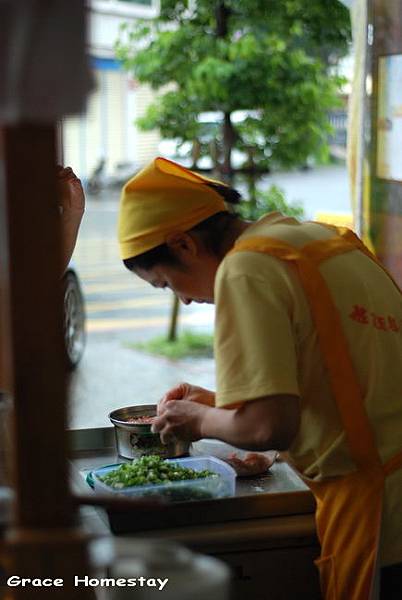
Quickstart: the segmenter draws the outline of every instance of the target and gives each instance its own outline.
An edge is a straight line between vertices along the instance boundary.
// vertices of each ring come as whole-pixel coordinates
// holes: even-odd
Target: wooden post
[[[0,222],[7,225],[7,236],[0,237],[0,264],[3,272],[2,281],[9,284],[9,321],[11,336],[8,341],[10,371],[7,375],[14,404],[13,435],[14,443],[13,462],[14,484],[16,494],[15,523],[7,538],[9,557],[8,571],[23,577],[41,577],[64,578],[64,587],[50,588],[55,598],[92,598],[92,591],[73,587],[73,575],[88,574],[87,539],[76,527],[68,483],[66,434],[66,373],[63,361],[62,302],[60,278],[61,251],[55,171],[55,127],[51,125],[18,124],[4,127],[2,134],[3,141],[0,167],[4,175],[0,207]],[[43,587],[29,589],[29,598],[43,598]],[[27,589],[14,587],[13,598],[26,597]],[[2,326],[1,336],[6,335]]]
[[[54,127],[22,125],[5,128],[5,161],[10,268],[11,339],[12,381],[15,409],[15,431],[17,439],[15,477],[19,495],[16,513],[17,521],[29,526],[45,527],[57,521],[59,525],[69,525],[71,521],[67,491],[65,427],[66,393],[63,361],[62,307],[60,277],[60,242],[54,160],[55,152]]]
[[[7,222],[5,218],[6,213],[4,179],[4,173],[0,173],[0,395],[5,392],[10,390],[11,383],[9,377],[11,370],[10,359],[8,349],[8,344],[11,337],[9,319],[9,282],[8,278],[9,272],[8,237]],[[3,155],[4,141],[1,129],[0,132],[0,160]]]
[[[366,189],[370,195],[370,234],[377,256],[389,270],[401,288],[402,286],[402,171],[387,174],[380,165],[383,158],[379,159],[379,150],[381,155],[381,147],[387,136],[384,131],[397,131],[398,122],[400,118],[397,114],[389,115],[389,119],[379,118],[380,99],[390,91],[382,88],[384,84],[390,86],[389,76],[380,78],[380,64],[382,63],[384,75],[391,61],[401,60],[402,52],[402,0],[368,0],[369,12],[369,24],[371,28],[369,37],[372,44],[371,61],[372,91],[370,117],[371,124],[368,148],[368,158],[370,166],[370,182]],[[402,93],[399,89],[398,101],[402,103]],[[380,143],[379,136],[382,132],[384,140]]]

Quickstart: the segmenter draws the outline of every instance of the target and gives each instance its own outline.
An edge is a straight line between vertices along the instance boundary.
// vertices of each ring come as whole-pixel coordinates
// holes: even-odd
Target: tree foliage
[[[304,210],[302,204],[298,202],[291,203],[286,200],[284,191],[274,183],[268,190],[264,190],[256,189],[253,196],[249,195],[248,200],[242,200],[236,211],[243,219],[248,220],[255,221],[267,213],[278,211],[285,215],[301,219],[304,217]]]
[[[140,21],[132,26],[126,26],[116,47],[118,57],[138,81],[148,84],[160,93],[140,122],[142,129],[159,128],[163,137],[177,139],[180,143],[197,140],[208,150],[213,139],[223,150],[223,164],[230,168],[231,148],[236,147],[248,154],[250,163],[266,169],[274,165],[289,166],[305,162],[308,156],[323,154],[329,129],[327,113],[335,104],[340,81],[334,69],[339,58],[346,53],[350,39],[349,12],[336,0],[161,0],[160,16],[152,21]],[[222,116],[221,125],[201,123],[198,116],[205,111],[218,111]],[[233,120],[234,111],[244,111],[241,121]]]

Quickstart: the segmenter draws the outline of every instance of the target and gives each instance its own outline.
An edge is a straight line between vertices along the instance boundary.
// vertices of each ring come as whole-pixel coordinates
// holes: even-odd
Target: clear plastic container
[[[191,456],[196,456],[211,455],[227,463],[233,467],[239,477],[251,477],[267,473],[269,469],[275,461],[278,456],[278,452],[274,450],[262,452],[258,452],[240,449],[219,440],[213,439],[202,439],[192,443],[191,451]]]
[[[158,496],[173,502],[200,500],[205,500],[233,495],[235,491],[235,482],[236,474],[233,468],[224,462],[214,457],[204,456],[169,460],[169,462],[198,471],[208,470],[220,476],[212,477],[189,480],[184,480],[163,484],[151,484],[115,489],[107,485],[98,478],[117,468],[120,465],[107,465],[92,472],[92,479],[95,492],[102,493],[116,494],[135,497],[143,496]]]

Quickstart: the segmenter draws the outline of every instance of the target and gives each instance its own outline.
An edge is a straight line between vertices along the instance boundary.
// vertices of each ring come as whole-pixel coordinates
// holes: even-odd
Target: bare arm
[[[154,430],[160,432],[162,440],[166,441],[172,436],[189,440],[195,440],[203,437],[219,439],[238,447],[253,450],[267,450],[271,449],[284,450],[288,448],[297,434],[300,424],[300,408],[299,397],[292,395],[276,395],[249,401],[238,408],[230,409],[215,408],[198,403],[185,400],[178,402],[167,402],[159,417],[154,424]]]
[[[206,411],[201,426],[201,437],[217,437],[235,446],[253,450],[268,450],[272,449],[283,450],[288,449],[298,431],[300,424],[300,418],[299,397],[291,395],[279,395],[261,398],[254,401],[249,401],[238,408],[234,410],[214,408]]]

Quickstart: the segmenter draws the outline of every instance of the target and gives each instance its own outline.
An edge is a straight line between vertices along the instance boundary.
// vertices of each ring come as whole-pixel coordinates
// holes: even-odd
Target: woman
[[[268,214],[256,223],[245,222],[228,211],[224,202],[237,201],[238,194],[226,186],[203,177],[159,157],[128,182],[122,192],[119,222],[120,255],[128,268],[155,287],[169,287],[184,302],[214,302],[216,306],[215,346],[217,393],[181,383],[162,398],[154,428],[165,442],[171,436],[194,441],[202,437],[217,438],[244,449],[287,449],[317,499],[317,527],[323,554],[318,562],[325,599],[363,600],[377,596],[375,572],[382,566],[381,598],[399,598],[399,590],[392,591],[394,578],[402,582],[402,511],[398,510],[402,497],[402,310],[402,297],[395,283],[352,232],[316,223],[301,223],[277,213]]]

